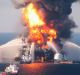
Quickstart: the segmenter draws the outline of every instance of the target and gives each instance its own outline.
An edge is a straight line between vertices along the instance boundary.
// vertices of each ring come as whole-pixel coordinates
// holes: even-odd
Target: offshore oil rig
[[[62,55],[56,51],[55,52],[55,47],[54,49],[52,48],[47,48],[46,46],[48,45],[44,44],[45,47],[43,49],[40,45],[36,44],[35,46],[34,43],[30,44],[29,42],[28,45],[25,41],[25,38],[21,40],[23,40],[23,44],[21,49],[20,47],[19,53],[19,57],[16,58],[16,60],[20,62],[20,64],[32,63],[41,62],[54,62],[54,60],[60,61],[61,59],[62,61]],[[53,45],[53,44],[52,43],[52,45]]]
[[[19,50],[19,56],[15,58],[15,61],[19,63],[20,64],[27,64],[39,62],[41,63],[48,62],[60,63],[61,61],[65,61],[66,59],[64,58],[64,54],[61,53],[62,48],[62,44],[61,44],[59,36],[59,32],[58,32],[60,28],[63,28],[63,26],[60,22],[59,24],[60,21],[56,20],[51,20],[47,21],[46,18],[47,20],[46,16],[48,13],[44,10],[48,10],[49,14],[51,10],[52,12],[53,6],[52,8],[49,4],[50,7],[47,6],[49,5],[45,3],[41,0],[19,0],[21,1],[17,0],[12,0],[15,5],[16,8],[22,8],[22,16],[23,24],[26,29],[27,33],[26,32],[24,36],[23,34],[25,33],[21,34],[23,35],[22,38],[22,46]],[[12,64],[4,70],[7,72],[17,72],[18,70],[17,64],[15,67],[15,64]],[[58,10],[58,8],[56,7],[54,12]],[[54,15],[56,15],[55,13]]]
[[[61,60],[62,59],[62,55],[60,54],[61,48],[60,49],[61,45],[61,44],[58,38],[58,32],[56,28],[55,21],[53,20],[51,20],[47,25],[46,20],[46,15],[47,15],[45,11],[46,10],[51,10],[47,8],[49,7],[46,6],[49,6],[45,4],[44,0],[43,1],[39,0],[23,0],[19,1],[15,0],[12,0],[16,8],[21,8],[22,10],[22,17],[24,28],[26,28],[26,29],[24,33],[22,35],[23,35],[22,38],[22,47],[19,51],[19,57],[15,59],[17,60],[21,63],[27,63],[36,62],[40,62],[53,61],[59,59],[57,60]],[[27,33],[25,33],[26,32],[27,30]]]

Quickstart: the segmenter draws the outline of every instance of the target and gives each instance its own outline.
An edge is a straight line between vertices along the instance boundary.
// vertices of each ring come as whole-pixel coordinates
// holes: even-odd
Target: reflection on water
[[[80,75],[80,65],[78,64],[65,64],[67,65],[63,64],[59,64],[47,63],[35,63],[31,64],[25,64],[20,66],[20,69],[18,75],[62,75],[60,74],[65,75],[76,75],[76,74]]]
[[[44,64],[38,63],[40,64],[36,63],[38,64],[34,63],[33,64],[29,64],[23,65],[21,66],[23,71],[22,74],[19,75],[43,75],[44,71],[44,69],[47,67],[42,65]]]

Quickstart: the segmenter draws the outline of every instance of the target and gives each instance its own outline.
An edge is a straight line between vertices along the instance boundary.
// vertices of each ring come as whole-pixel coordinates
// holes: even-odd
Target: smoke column
[[[42,6],[44,7],[42,8],[45,8],[47,12],[46,22],[48,22],[48,23],[52,20],[54,20],[55,26],[55,27],[58,31],[58,36],[59,38],[63,38],[67,39],[70,38],[71,32],[71,28],[72,28],[76,27],[75,23],[67,17],[71,14],[72,11],[71,6],[73,2],[78,1],[76,0],[43,0]]]
[[[20,8],[23,7],[27,6],[28,4],[34,1],[36,3],[41,7],[45,9],[46,11],[45,15],[46,14],[47,14],[46,18],[44,19],[46,19],[46,23],[48,23],[49,24],[51,20],[54,20],[55,28],[58,32],[58,36],[59,38],[63,38],[67,39],[70,38],[71,34],[71,28],[72,28],[76,27],[75,23],[67,17],[72,13],[72,8],[71,10],[72,3],[77,2],[75,1],[80,1],[78,0],[12,0],[12,1],[15,6]]]

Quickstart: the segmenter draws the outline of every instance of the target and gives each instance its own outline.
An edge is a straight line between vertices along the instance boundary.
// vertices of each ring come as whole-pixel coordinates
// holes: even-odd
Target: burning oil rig
[[[34,62],[40,59],[42,60],[40,61],[51,61],[56,60],[60,61],[62,58],[61,49],[63,45],[61,43],[61,38],[65,38],[65,39],[70,37],[70,33],[71,33],[70,29],[74,27],[75,27],[75,26],[74,22],[69,19],[68,20],[68,16],[71,12],[71,8],[70,10],[71,4],[76,0],[69,1],[69,4],[65,5],[66,1],[67,0],[62,0],[60,4],[58,3],[61,1],[57,0],[58,1],[54,0],[53,1],[51,0],[49,3],[49,0],[12,0],[13,4],[14,2],[15,7],[19,9],[20,7],[22,10],[22,19],[24,28],[26,28],[27,33],[24,32],[23,35],[24,33],[26,34],[21,37],[23,37],[22,40],[22,44],[23,42],[22,49],[21,48],[19,52],[20,52],[19,59],[20,63],[27,63]],[[64,10],[66,6],[69,8],[66,8],[67,10],[68,11]],[[65,4],[64,5],[63,7],[61,3]],[[67,11],[65,12],[63,11]],[[26,40],[27,38],[27,42]]]
[[[22,40],[24,45],[23,45],[21,50],[20,48],[20,52],[19,59],[20,63],[27,63],[39,61],[45,62],[43,61],[52,61],[56,60],[60,61],[62,59],[62,55],[60,53],[62,45],[60,42],[60,39],[57,37],[59,37],[58,32],[58,28],[56,26],[58,25],[54,25],[56,24],[54,23],[58,21],[54,20],[48,20],[46,19],[48,14],[45,10],[49,11],[47,12],[52,11],[53,8],[51,7],[47,7],[50,6],[46,4],[45,1],[46,0],[40,1],[42,0],[21,0],[23,1],[12,0],[16,7],[17,8],[22,8],[22,18],[24,26],[24,28],[28,29],[25,31],[27,31],[26,35],[28,36],[24,36],[24,34]],[[60,28],[62,25],[63,24],[60,24]],[[25,40],[27,37],[27,41]],[[25,43],[27,42],[28,44]]]
[[[17,61],[21,64],[29,63],[40,62],[59,62],[63,60],[65,60],[64,57],[64,56],[61,52],[63,44],[62,46],[61,42],[61,38],[69,38],[70,36],[71,31],[69,30],[74,27],[75,27],[75,26],[74,22],[69,19],[68,16],[71,12],[71,4],[76,0],[50,0],[51,1],[49,5],[48,1],[49,3],[49,0],[13,0],[12,1],[14,4],[16,8],[21,8],[22,10],[22,19],[24,28],[26,28],[26,30],[23,34],[22,32],[22,46],[19,50],[19,56],[15,58],[15,61]],[[12,71],[17,72],[18,70],[14,64],[10,65],[10,66],[6,68],[6,71],[12,72],[14,72]],[[66,1],[70,2],[67,5]],[[27,34],[26,32],[27,30]],[[62,3],[59,3],[60,2]]]
[[[55,41],[57,38],[57,31],[54,26],[54,28],[52,28],[53,24],[53,21],[51,21],[50,25],[47,25],[44,18],[44,11],[40,10],[38,4],[34,3],[36,2],[32,2],[30,3],[22,9],[22,18],[25,24],[24,27],[27,27],[28,30],[26,31],[28,31],[27,36],[23,36],[22,41],[23,45],[21,50],[20,51],[20,57],[19,55],[20,61],[19,59],[20,63],[27,63],[34,62],[38,60],[43,61],[41,62],[48,61],[53,61],[53,59],[58,60],[56,59],[60,60],[59,56],[60,57],[61,56],[60,52],[60,48],[58,46]],[[27,37],[27,41],[25,40]],[[25,43],[27,42],[28,44]]]

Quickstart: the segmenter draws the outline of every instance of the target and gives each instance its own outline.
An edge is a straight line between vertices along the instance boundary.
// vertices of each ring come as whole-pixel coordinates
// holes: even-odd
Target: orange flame
[[[23,11],[24,16],[26,24],[27,23],[28,23],[29,27],[40,26],[42,26],[44,23],[41,18],[38,14],[37,10],[36,10],[34,5],[31,3],[26,7],[28,8],[24,8]],[[27,21],[28,22],[26,22],[26,21]]]
[[[34,4],[30,3],[25,9],[24,7],[22,12],[23,12],[24,21],[28,26],[30,29],[29,37],[31,41],[35,42],[39,44],[41,44],[48,41],[52,42],[52,40],[57,38],[57,34],[56,30],[48,27],[43,20],[42,16],[41,18],[37,10],[36,11],[36,6],[35,8]]]

